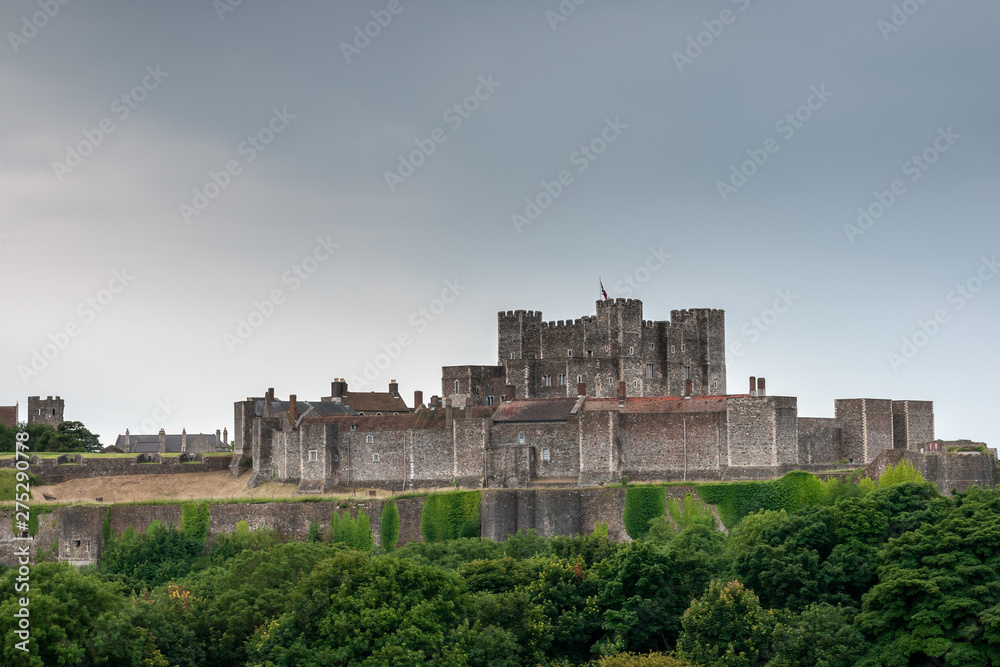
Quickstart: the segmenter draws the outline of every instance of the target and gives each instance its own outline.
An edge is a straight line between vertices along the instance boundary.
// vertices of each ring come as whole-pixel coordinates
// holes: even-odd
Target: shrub
[[[723,524],[728,528],[732,528],[746,516],[760,510],[785,510],[791,512],[807,506],[819,504],[830,495],[825,486],[815,475],[801,471],[793,471],[776,480],[761,482],[752,481],[746,482],[702,484],[697,487],[698,494],[705,502],[716,505]]]
[[[481,533],[480,507],[481,491],[460,491],[431,495],[425,498],[421,514],[421,533],[426,541],[433,542],[466,537],[479,537]]]
[[[623,522],[627,533],[632,539],[639,539],[647,536],[650,529],[650,520],[664,515],[666,510],[666,488],[662,486],[630,486],[626,488]]]
[[[388,553],[394,551],[399,540],[399,515],[398,508],[395,501],[389,501],[383,505],[381,514],[380,527],[380,534],[382,547]]]

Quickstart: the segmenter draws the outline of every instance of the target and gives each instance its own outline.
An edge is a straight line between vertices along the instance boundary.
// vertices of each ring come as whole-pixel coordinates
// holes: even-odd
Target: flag
[[[604,300],[608,300],[608,295],[605,289],[604,289],[602,281],[599,278],[600,289],[602,296]]]

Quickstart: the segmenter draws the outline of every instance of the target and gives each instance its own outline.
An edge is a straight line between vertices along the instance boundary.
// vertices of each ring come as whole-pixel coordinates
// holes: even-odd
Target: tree
[[[464,646],[471,638],[468,626],[469,597],[458,575],[391,556],[372,556],[357,551],[340,554],[319,563],[301,583],[290,604],[295,613],[287,612],[258,632],[251,641],[251,664],[311,667],[334,664],[402,665],[407,664],[461,665],[465,662]]]
[[[693,601],[681,618],[682,630],[677,645],[680,654],[695,663],[723,667],[750,667],[769,657],[771,634],[777,621],[774,611],[762,609],[756,594],[738,581],[726,582],[719,580],[712,583],[704,595]]]
[[[858,610],[852,607],[834,606],[824,602],[809,607],[786,621],[777,623],[773,633],[773,649],[776,657],[769,662],[767,667],[851,667],[859,663],[871,648],[863,634],[855,627],[853,622]]]
[[[395,550],[399,540],[399,515],[398,508],[395,501],[389,501],[383,505],[380,523],[380,531],[381,545],[388,554]]]

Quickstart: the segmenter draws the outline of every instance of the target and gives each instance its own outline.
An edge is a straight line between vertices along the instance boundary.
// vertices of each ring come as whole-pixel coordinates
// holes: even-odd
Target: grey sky
[[[280,396],[322,397],[335,376],[355,377],[401,334],[410,342],[372,384],[377,389],[396,377],[409,403],[414,388],[439,394],[441,365],[496,362],[496,311],[540,309],[549,320],[593,313],[599,276],[611,296],[641,298],[647,319],[668,319],[671,308],[725,308],[730,347],[729,391],[744,392],[748,374],[767,376],[771,394],[797,395],[801,416],[831,416],[835,397],[934,399],[939,437],[1000,441],[995,419],[1000,280],[993,280],[1000,239],[997,229],[999,8],[994,2],[660,2],[344,3],[244,1],[223,12],[224,0],[180,3],[9,0],[0,10],[0,91],[0,273],[5,283],[0,365],[5,405],[34,394],[64,396],[67,418],[82,420],[110,444],[118,433],[150,424],[159,400],[176,406],[156,428],[209,432],[232,423],[232,402],[274,386]],[[246,340],[226,338],[276,289],[283,299]],[[18,370],[68,327],[75,332],[36,375]],[[458,296],[433,321],[421,314],[448,286],[456,281]],[[791,305],[773,321],[769,312],[781,292]],[[525,198],[546,206],[529,225],[511,217],[534,215]],[[650,253],[671,255],[658,270],[645,272]],[[859,206],[883,214],[856,228]]]

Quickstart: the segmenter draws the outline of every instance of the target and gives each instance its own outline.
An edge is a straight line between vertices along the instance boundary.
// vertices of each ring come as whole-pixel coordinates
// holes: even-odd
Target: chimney
[[[163,428],[159,429],[159,439],[158,452],[162,454],[166,452],[165,437],[165,432]]]
[[[757,378],[754,376],[750,376],[749,381],[749,395],[753,397],[757,395]]]
[[[693,380],[689,378],[685,380],[685,397],[690,398],[693,393]]]
[[[297,403],[297,398],[294,394],[290,396],[289,401],[288,412],[293,422],[298,421],[299,415]]]
[[[506,385],[506,390],[505,401],[509,403],[513,401],[515,397],[515,386],[511,384]]]
[[[343,398],[345,388],[340,378],[336,378],[331,384],[331,396],[336,402]]]
[[[578,383],[578,396],[586,396],[586,383],[580,382],[582,383]]]
[[[216,446],[218,447],[221,442],[221,432],[218,428],[216,431]]]
[[[627,396],[626,395],[626,381],[619,381],[618,386],[618,394],[619,406],[622,407],[625,405]]]
[[[186,454],[187,450],[187,441],[186,428],[182,428],[181,447],[181,452]]]
[[[125,446],[124,451],[127,453],[131,452],[130,451],[130,433],[128,428],[126,428],[125,435]]]
[[[414,410],[420,407],[423,403],[423,392],[417,389],[414,393],[414,399],[413,406]]]
[[[223,440],[222,444],[224,448],[228,448],[228,429],[224,427],[222,433]]]
[[[431,398],[430,404],[432,408],[441,408],[441,400],[439,396],[433,395]]]
[[[392,378],[388,386],[388,390],[390,394],[397,398],[399,397],[398,390],[398,384],[396,380]]]
[[[269,388],[266,393],[265,402],[269,408],[270,403],[274,403],[274,388]]]
[[[761,376],[758,380],[758,390],[757,395],[760,397],[766,397],[765,384],[765,378]]]

